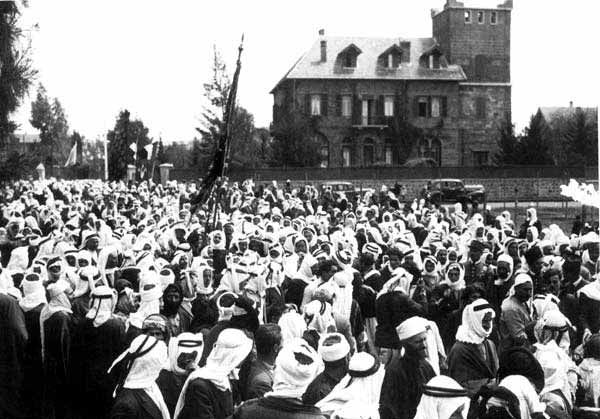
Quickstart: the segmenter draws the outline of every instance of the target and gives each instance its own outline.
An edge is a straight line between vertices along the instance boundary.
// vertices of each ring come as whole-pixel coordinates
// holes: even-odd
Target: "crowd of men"
[[[0,418],[122,418],[183,419],[202,418],[389,419],[546,418],[597,417],[600,400],[600,316],[599,238],[597,228],[579,222],[570,232],[538,219],[534,208],[528,209],[523,224],[515,223],[509,213],[475,212],[460,205],[436,206],[425,198],[405,201],[389,189],[352,196],[310,186],[221,182],[207,202],[199,202],[196,184],[169,182],[165,187],[151,183],[49,180],[6,183],[0,189]]]

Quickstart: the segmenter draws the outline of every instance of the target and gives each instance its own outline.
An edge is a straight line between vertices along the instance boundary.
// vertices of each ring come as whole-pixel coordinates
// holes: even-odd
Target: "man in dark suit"
[[[277,324],[264,324],[259,327],[255,334],[255,341],[257,356],[249,365],[247,378],[242,386],[242,392],[243,400],[246,400],[263,397],[265,393],[272,391],[273,379],[273,373],[275,365],[275,360],[280,349],[282,340],[281,329]]]

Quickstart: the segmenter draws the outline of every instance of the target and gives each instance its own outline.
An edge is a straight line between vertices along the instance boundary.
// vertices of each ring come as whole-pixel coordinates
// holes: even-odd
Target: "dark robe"
[[[155,403],[143,389],[123,389],[117,396],[115,402],[110,411],[110,419],[163,419],[161,411]]]
[[[44,322],[44,356],[44,413],[46,418],[68,418],[72,409],[73,396],[70,382],[69,371],[72,339],[74,327],[73,316],[69,313],[61,311],[55,313]]]
[[[190,327],[190,331],[193,333],[197,333],[202,331],[206,331],[212,328],[216,323],[218,319],[218,309],[214,300],[215,299],[210,299],[200,294],[192,303],[192,315],[193,315]]]
[[[341,365],[336,368],[326,366],[324,371],[318,375],[310,384],[307,388],[302,399],[304,404],[310,405],[314,405],[327,396],[346,374],[347,370],[346,364]]]
[[[181,411],[178,419],[224,419],[233,414],[233,400],[231,391],[223,391],[219,389],[210,381],[200,378],[193,380],[189,383],[185,394],[184,405]]]
[[[24,312],[25,322],[29,339],[25,348],[24,361],[24,375],[23,398],[28,401],[25,407],[29,416],[35,418],[41,416],[41,412],[42,406],[40,396],[42,393],[42,383],[40,379],[40,375],[43,369],[41,355],[40,316],[41,311],[45,304],[43,303],[38,306],[28,311]]]
[[[257,399],[249,400],[237,408],[233,416],[234,419],[254,419],[258,418],[263,419],[324,419],[326,418],[317,407],[303,404],[299,399],[279,397],[265,397]]]
[[[582,330],[587,328],[593,333],[598,333],[600,330],[600,301],[594,300],[590,298],[583,293],[579,293],[579,304],[580,322]]]
[[[429,363],[424,359],[421,360],[406,356],[394,358],[387,366],[381,390],[380,399],[380,419],[411,419],[415,417],[417,407],[420,401],[423,391],[423,387],[429,380],[435,376],[435,372]]]
[[[87,293],[83,295],[73,299],[72,304],[71,302],[73,314],[76,319],[83,321],[89,310],[90,302],[90,295],[91,294]]]
[[[163,398],[171,416],[173,417],[180,393],[187,378],[187,374],[180,375],[175,373],[175,372],[163,369],[161,370],[156,382],[163,396]]]
[[[400,342],[396,331],[396,327],[405,320],[416,315],[424,317],[424,312],[422,306],[409,298],[407,295],[400,291],[394,291],[383,294],[376,299],[376,311],[377,325],[375,335],[376,340],[375,345],[378,347],[396,349],[400,349]]]
[[[19,304],[14,298],[4,294],[0,294],[0,417],[9,419],[22,417],[23,412],[22,399],[22,389],[24,374],[24,366],[26,345],[28,337],[24,316]]]
[[[243,401],[262,397],[268,392],[272,391],[274,367],[269,365],[260,359],[254,359],[249,364],[249,371],[243,383],[242,384],[240,376],[240,381]]]
[[[498,368],[498,357],[494,343],[487,338],[482,344],[486,352],[486,359],[484,359],[477,345],[458,341],[454,345],[450,351],[448,357],[448,374],[466,389],[470,397],[474,396],[480,389],[484,385],[495,379]]]
[[[77,393],[76,404],[81,416],[92,418],[102,419],[108,416],[113,401],[112,394],[116,385],[115,376],[106,374],[112,363],[125,349],[125,324],[120,318],[114,317],[98,327],[94,327],[92,319],[87,319],[79,326],[72,344],[72,354],[71,375],[73,379],[74,389]]]

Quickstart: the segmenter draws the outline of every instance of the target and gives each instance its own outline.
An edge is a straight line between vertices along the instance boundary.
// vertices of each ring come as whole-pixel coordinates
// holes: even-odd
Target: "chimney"
[[[321,39],[320,44],[320,57],[321,57],[320,61],[322,62],[326,62],[327,60],[327,42],[324,37],[325,35],[325,31],[324,29],[320,29],[318,33]]]
[[[569,104],[569,108],[572,109],[573,107],[573,101],[570,101]]]

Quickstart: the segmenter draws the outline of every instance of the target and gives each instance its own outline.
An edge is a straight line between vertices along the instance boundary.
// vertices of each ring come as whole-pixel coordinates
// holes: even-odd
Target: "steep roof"
[[[466,77],[460,65],[449,65],[443,68],[435,69],[423,68],[419,66],[419,59],[421,55],[430,51],[437,46],[434,38],[395,38],[333,37],[329,36],[318,39],[311,47],[292,67],[279,83],[286,79],[375,79],[408,80],[431,80],[464,81]],[[404,63],[398,68],[393,70],[382,68],[378,65],[378,58],[384,52],[400,42],[410,42],[410,62]],[[338,55],[351,45],[357,46],[362,53],[357,56],[357,67],[350,69],[342,67]],[[327,41],[327,61],[321,62],[320,39]]]

